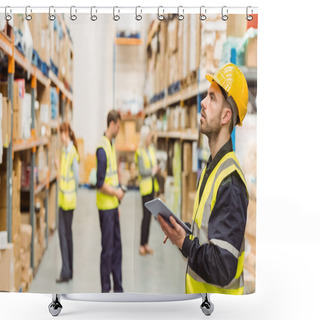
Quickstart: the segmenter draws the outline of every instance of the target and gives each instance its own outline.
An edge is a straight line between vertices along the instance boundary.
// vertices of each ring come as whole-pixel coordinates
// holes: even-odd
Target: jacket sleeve
[[[96,188],[99,189],[101,188],[104,182],[106,173],[107,163],[107,159],[106,154],[103,148],[98,148],[96,152],[97,162],[97,179]]]
[[[211,213],[208,223],[208,243],[200,244],[197,236],[192,240],[186,237],[183,244],[182,252],[188,259],[188,264],[192,270],[209,283],[224,286],[229,284],[236,274],[238,261],[235,252],[240,251],[244,235],[246,223],[248,201],[245,186],[237,173],[233,173],[223,181],[219,188],[216,203]]]

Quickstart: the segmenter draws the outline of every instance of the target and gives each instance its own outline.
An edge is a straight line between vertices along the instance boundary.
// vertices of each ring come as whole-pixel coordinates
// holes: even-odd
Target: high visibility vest
[[[186,275],[186,293],[218,293],[238,295],[242,295],[244,291],[244,281],[243,277],[244,257],[245,251],[243,238],[241,247],[239,251],[231,244],[226,241],[208,238],[208,222],[212,211],[216,202],[217,195],[221,182],[228,176],[235,171],[237,172],[247,188],[245,178],[234,152],[233,151],[228,153],[221,159],[212,172],[208,179],[199,203],[199,193],[201,184],[205,173],[205,168],[201,175],[196,194],[193,211],[193,233],[190,237],[191,241],[195,237],[199,238],[200,245],[202,244],[209,243],[215,245],[228,251],[236,257],[238,261],[236,274],[232,281],[227,285],[222,287],[216,284],[208,283],[203,279],[194,271],[188,265]]]
[[[117,188],[119,187],[119,184],[117,168],[117,162],[115,148],[111,143],[107,137],[103,136],[99,148],[103,148],[106,154],[107,162],[106,173],[104,182],[110,186]],[[118,198],[115,196],[107,195],[97,190],[96,195],[96,204],[99,210],[108,210],[118,208],[119,204]]]
[[[68,210],[72,210],[76,208],[77,200],[76,187],[76,183],[73,170],[72,171],[72,166],[74,158],[79,162],[79,156],[77,151],[74,145],[72,145],[71,149],[67,154],[64,147],[63,149],[61,159],[60,175],[59,192],[59,196],[58,203],[61,208],[66,211]]]
[[[145,148],[143,147],[138,148],[135,155],[136,162],[138,168],[138,157],[142,157],[145,169],[150,169],[152,170],[156,165],[156,156],[154,147],[150,145],[148,148],[148,154]],[[140,192],[142,196],[144,196],[152,193],[153,185],[153,181],[154,183],[154,191],[157,192],[159,191],[159,185],[157,179],[151,175],[147,177],[141,177],[140,173],[139,171],[138,179],[139,177],[139,182]],[[149,152],[149,157],[148,155]]]

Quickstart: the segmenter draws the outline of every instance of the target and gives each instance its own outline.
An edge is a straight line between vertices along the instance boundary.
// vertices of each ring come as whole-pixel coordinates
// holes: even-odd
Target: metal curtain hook
[[[10,6],[6,6],[5,9],[5,18],[8,22],[9,21],[12,19],[12,15],[11,15],[8,13],[7,12],[8,8],[10,8]],[[10,13],[12,13],[12,9],[10,9]]]
[[[249,8],[251,8],[251,14],[253,13],[252,7],[250,6],[249,5],[246,9],[246,17],[247,21],[251,21],[253,18],[253,16],[248,13],[249,12]]]
[[[179,6],[178,8],[178,12],[177,15],[178,13],[177,18],[180,22],[181,21],[184,19],[184,14],[183,16],[184,12],[183,6]],[[181,15],[180,10],[182,10],[182,14]]]
[[[228,10],[226,6],[223,6],[221,10],[221,18],[223,21],[227,21],[228,19]],[[226,9],[226,14],[224,14],[224,9]]]
[[[207,14],[207,10],[205,6],[201,6],[200,9],[200,19],[201,21],[205,21],[207,19],[206,12]]]
[[[50,6],[49,9],[49,19],[50,21],[54,21],[56,17],[55,15],[51,13],[51,11],[52,9],[55,14],[55,11],[54,6]]]
[[[73,22],[74,21],[77,19],[77,15],[75,13],[77,13],[77,10],[75,6],[71,6],[70,9],[70,18]],[[73,14],[73,8],[74,10],[75,14],[74,12]]]
[[[138,16],[138,9],[139,7],[141,14],[142,12],[142,10],[140,6],[137,6],[135,9],[135,15],[137,16],[134,18],[138,21],[142,20],[142,16],[140,13]]]
[[[90,10],[90,18],[92,21],[96,21],[97,19],[98,18],[96,14],[93,14],[93,9],[97,7],[93,6],[92,6]],[[97,9],[96,12],[97,14]]]
[[[118,9],[118,12],[119,13],[120,11],[118,8],[118,6],[116,6],[114,7],[113,8],[113,20],[115,21],[119,21],[120,19],[120,17],[118,13],[117,15],[116,13],[115,15],[115,13],[116,7]]]
[[[26,6],[25,9],[25,18],[28,22],[29,21],[32,19],[32,15],[28,13],[28,8],[30,8],[30,13],[32,13],[32,10],[30,6]]]
[[[164,19],[164,15],[162,14],[160,14],[160,8],[162,8],[163,10],[163,14],[164,12],[164,11],[163,6],[159,6],[158,8],[158,12],[157,17],[158,15],[158,20],[163,21]]]

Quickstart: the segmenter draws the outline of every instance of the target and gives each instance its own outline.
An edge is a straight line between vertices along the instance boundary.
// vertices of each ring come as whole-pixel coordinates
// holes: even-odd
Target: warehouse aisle
[[[149,243],[154,250],[154,255],[140,256],[138,252],[140,236],[140,227],[142,215],[142,206],[140,193],[136,191],[129,191],[125,196],[120,206],[120,218],[123,256],[122,267],[124,292],[158,293],[184,293],[184,279],[186,264],[185,260],[177,248],[169,242],[163,246],[164,235],[157,222],[153,218],[151,223]],[[99,267],[100,263],[101,237],[98,214],[95,204],[95,191],[81,188],[78,195],[78,205],[74,215],[73,226],[74,256],[74,273],[73,280],[67,283],[56,284],[55,280],[59,274],[61,266],[58,232],[56,231],[49,241],[49,245],[46,251],[30,288],[30,292],[56,293],[64,293],[83,292],[94,293],[101,292]]]

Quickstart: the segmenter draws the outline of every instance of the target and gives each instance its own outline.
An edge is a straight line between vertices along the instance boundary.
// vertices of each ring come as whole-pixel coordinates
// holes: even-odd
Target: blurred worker
[[[60,277],[55,281],[58,283],[66,282],[73,278],[73,248],[72,227],[73,213],[77,203],[77,193],[79,182],[79,162],[80,160],[77,149],[77,142],[73,131],[68,123],[65,122],[60,125],[60,135],[63,147],[62,152],[60,166],[59,200],[59,222],[58,226],[60,246],[62,259],[62,267]]]
[[[153,135],[149,127],[147,126],[142,126],[140,133],[140,143],[139,147],[136,151],[135,158],[139,173],[139,178],[140,192],[142,197],[143,217],[141,227],[141,233],[140,246],[139,251],[140,255],[151,254],[153,253],[153,251],[148,244],[150,225],[151,218],[151,214],[147,208],[143,205],[147,202],[154,199],[155,192],[159,192],[159,185],[157,180],[155,176],[159,171],[156,161],[156,155],[154,146],[151,144]]]
[[[238,67],[231,63],[227,63],[218,69],[214,75],[205,75],[210,84],[207,95],[201,102],[201,112],[200,127],[201,133],[208,137],[211,156],[199,179],[193,211],[193,232],[192,236],[186,236],[184,229],[177,224],[174,219],[170,219],[174,228],[172,228],[159,216],[159,221],[166,236],[164,243],[168,238],[179,248],[187,259],[186,284],[186,293],[212,293],[243,294],[244,290],[243,268],[244,264],[244,236],[246,224],[248,200],[248,195],[244,175],[233,150],[231,135],[233,129],[236,124],[241,126],[247,111],[248,91],[246,79]]]
[[[102,292],[110,292],[111,288],[110,276],[111,272],[113,277],[114,292],[123,292],[122,283],[122,252],[121,241],[118,206],[124,195],[124,193],[119,184],[117,168],[117,163],[114,140],[118,133],[121,119],[120,115],[116,110],[111,110],[107,117],[107,128],[98,147],[96,152],[97,164],[97,184],[96,203],[99,211],[100,225],[102,236],[101,240],[102,248],[100,264],[100,271]]]

